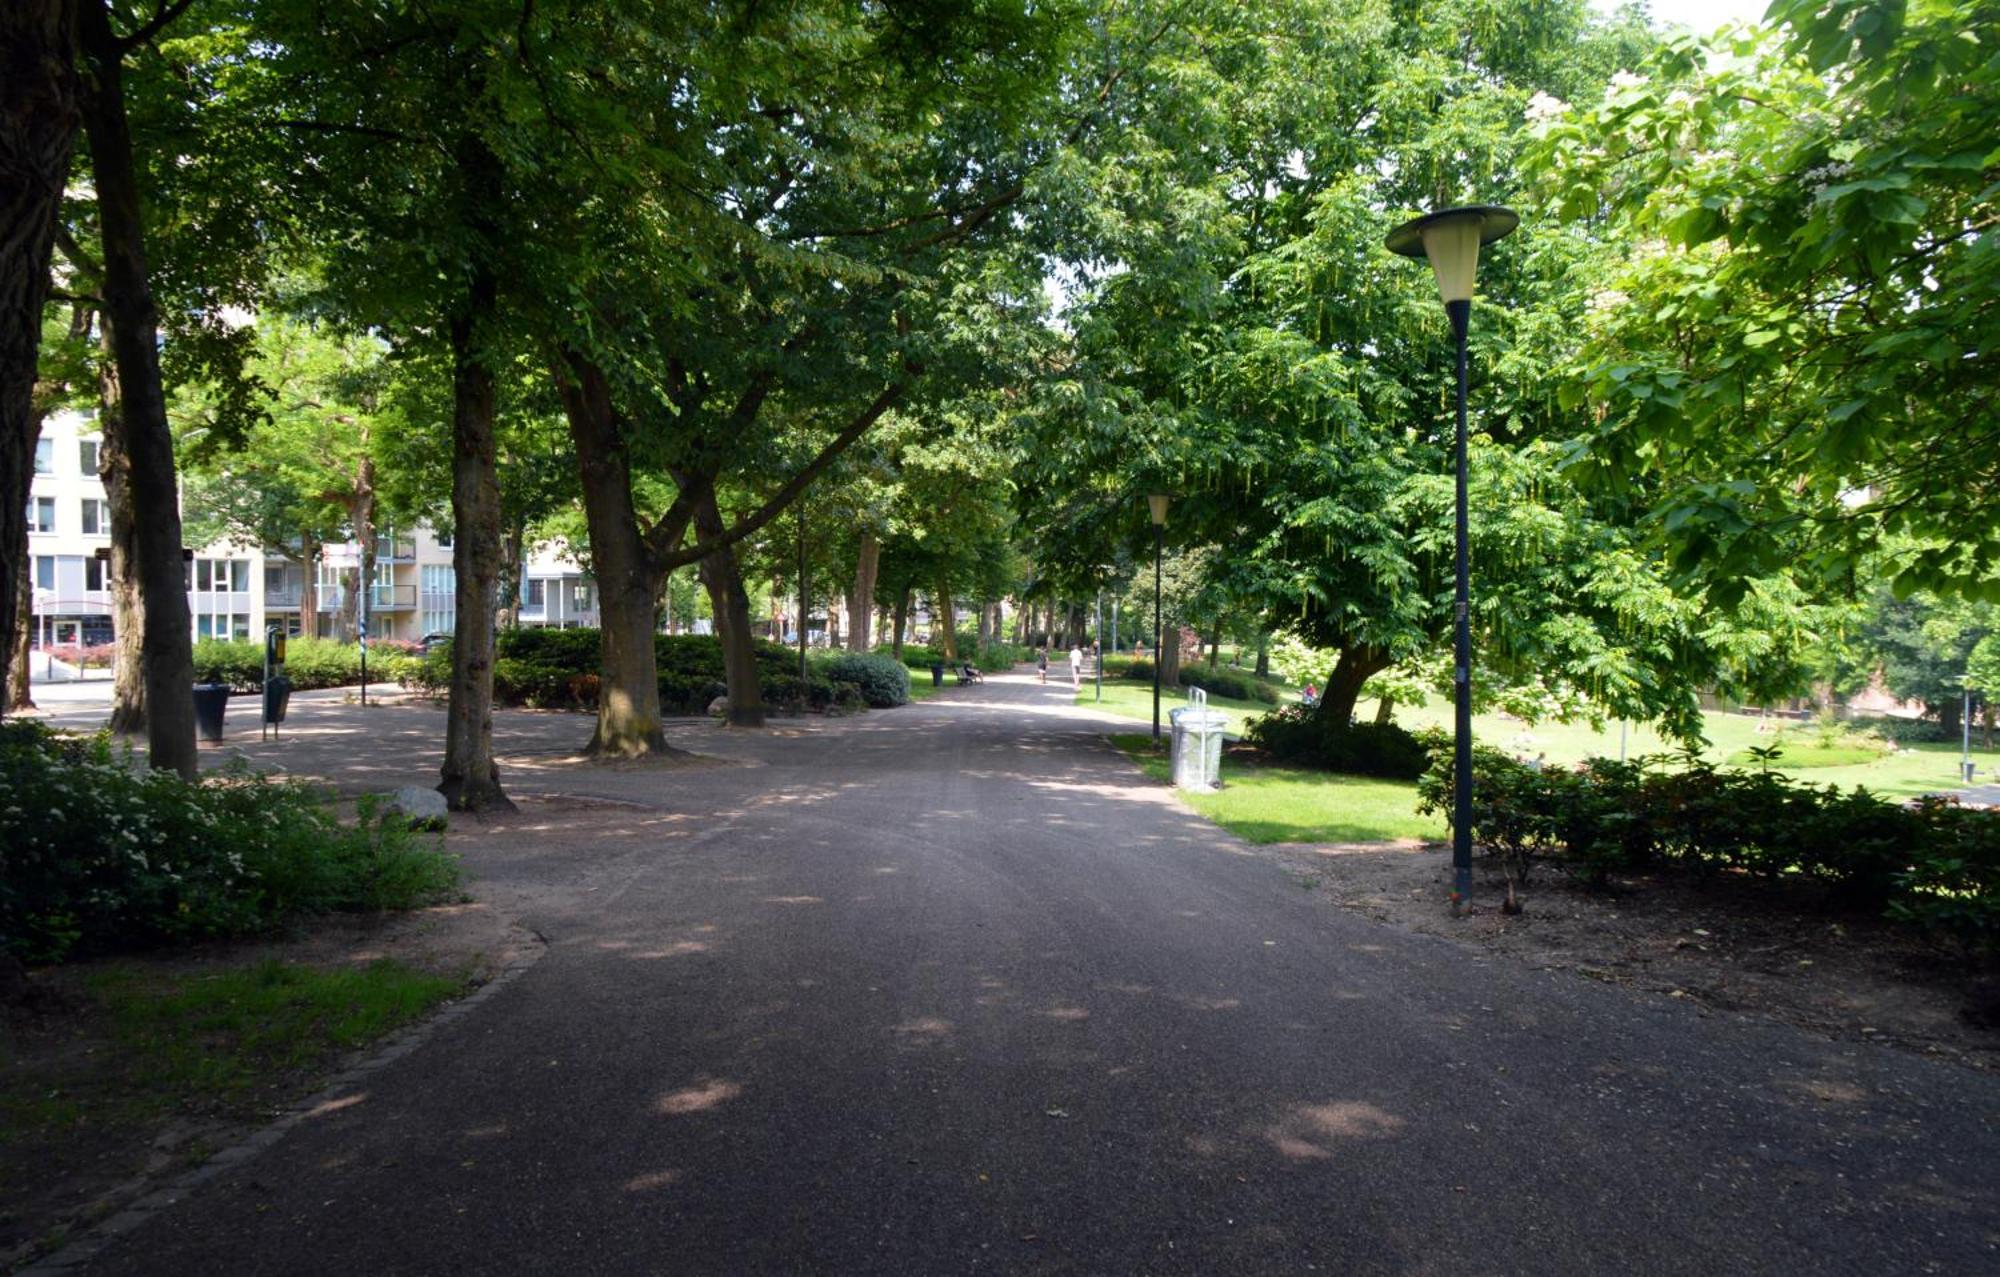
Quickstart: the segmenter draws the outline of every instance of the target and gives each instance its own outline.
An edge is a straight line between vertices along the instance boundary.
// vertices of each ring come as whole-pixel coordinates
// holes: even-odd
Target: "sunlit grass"
[[[1903,747],[1892,754],[1867,753],[1845,762],[1815,748],[1817,729],[1812,725],[1758,719],[1756,715],[1708,712],[1703,715],[1708,745],[1702,755],[1713,764],[1758,768],[1747,750],[1776,746],[1782,751],[1770,768],[1813,784],[1851,788],[1859,784],[1884,797],[1899,798],[1964,789],[1959,773],[1959,746],[1936,742]],[[1613,721],[1597,731],[1587,723],[1541,723],[1532,726],[1489,713],[1474,716],[1475,739],[1522,756],[1544,755],[1550,763],[1573,764],[1592,756],[1619,757],[1621,725]],[[1625,745],[1627,757],[1678,752],[1678,747],[1649,726],[1634,724],[1627,729]],[[1451,706],[1440,698],[1419,709],[1399,709],[1395,721],[1413,730],[1432,725],[1450,729]],[[2000,751],[1972,751],[1980,783],[1991,783],[2000,769]],[[1372,717],[1374,706],[1371,701],[1360,706],[1356,717]]]
[[[1287,768],[1246,765],[1231,759],[1223,765],[1223,788],[1212,794],[1184,793],[1180,795],[1193,809],[1243,840],[1254,843],[1321,842],[1371,842],[1404,839],[1441,840],[1447,836],[1443,820],[1415,814],[1416,784]],[[1115,734],[1110,739],[1156,781],[1169,781],[1168,763],[1164,748],[1156,749],[1150,734]]]

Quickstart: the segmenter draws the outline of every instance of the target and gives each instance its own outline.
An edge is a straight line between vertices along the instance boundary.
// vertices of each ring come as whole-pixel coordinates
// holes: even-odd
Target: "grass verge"
[[[39,1013],[9,1015],[0,1034],[0,1254],[34,1240],[44,1250],[103,1193],[145,1172],[199,1162],[242,1127],[267,1119],[272,1109],[309,1093],[344,1054],[376,1041],[468,989],[470,975],[440,976],[387,959],[364,965],[309,965],[274,961],[191,971],[178,962],[128,960],[79,966],[59,974],[59,1000]]]
[[[1393,841],[1402,839],[1441,840],[1448,835],[1442,820],[1416,815],[1416,784],[1243,763],[1232,758],[1224,760],[1222,789],[1212,794],[1181,794],[1181,798],[1200,814],[1244,840],[1256,844]],[[1140,765],[1150,778],[1164,783],[1170,779],[1164,740],[1157,747],[1149,734],[1114,734],[1111,742]]]

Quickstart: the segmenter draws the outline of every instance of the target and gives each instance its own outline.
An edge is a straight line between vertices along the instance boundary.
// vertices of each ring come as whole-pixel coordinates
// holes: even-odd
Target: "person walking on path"
[[[1080,689],[1082,662],[1083,658],[1080,647],[1073,645],[1068,651],[1068,661],[1074,689]]]
[[[1037,665],[1039,682],[1046,685],[1049,662],[1047,646],[1037,648]]]

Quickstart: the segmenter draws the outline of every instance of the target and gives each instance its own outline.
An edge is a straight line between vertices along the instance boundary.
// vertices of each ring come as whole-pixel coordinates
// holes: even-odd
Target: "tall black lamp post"
[[[1163,650],[1162,646],[1161,567],[1163,552],[1163,536],[1170,496],[1163,494],[1151,494],[1147,498],[1155,543],[1155,623],[1153,661],[1154,666],[1152,732],[1155,741],[1160,737],[1160,706]]]
[[[1388,234],[1386,247],[1402,256],[1427,258],[1434,271],[1456,343],[1457,405],[1456,453],[1455,602],[1455,773],[1452,912],[1461,914],[1469,905],[1472,883],[1471,643],[1469,617],[1467,410],[1468,326],[1480,247],[1504,237],[1518,227],[1519,215],[1502,206],[1477,205],[1448,208],[1407,222]]]

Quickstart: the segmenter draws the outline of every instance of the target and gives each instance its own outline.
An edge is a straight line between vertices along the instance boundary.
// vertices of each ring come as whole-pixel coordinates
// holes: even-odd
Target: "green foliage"
[[[1665,865],[1706,877],[1728,872],[1817,882],[1830,908],[1890,913],[1975,948],[1991,948],[2000,937],[2000,811],[1960,807],[1954,800],[1927,798],[1908,806],[1885,801],[1862,789],[1812,786],[1775,772],[1727,770],[1690,756],[1618,762],[1596,758],[1575,769],[1527,764],[1492,749],[1475,747],[1472,821],[1475,840],[1507,863],[1510,875],[1523,880],[1536,860],[1547,859],[1597,884],[1619,870]],[[1433,763],[1419,784],[1420,811],[1452,816],[1451,737],[1435,730],[1424,735]]]
[[[1155,665],[1151,660],[1139,659],[1129,659],[1123,663],[1122,673],[1125,678],[1135,681],[1151,683],[1155,674]]]
[[[871,707],[884,708],[905,704],[909,701],[910,675],[906,666],[888,657],[870,653],[843,653],[826,662],[820,669],[835,685],[850,684],[855,688],[862,702]]]
[[[70,955],[264,931],[297,914],[344,910],[406,909],[439,898],[458,884],[457,861],[365,802],[354,824],[338,821],[325,795],[297,782],[275,782],[240,770],[190,783],[167,771],[135,769],[113,754],[107,739],[67,737],[28,721],[0,721],[0,943],[27,961],[56,961]]]
[[[2000,69],[1986,37],[2000,17],[1991,0],[1956,5],[1782,0],[1771,7],[1772,28],[1706,47],[1690,37],[1671,40],[1647,65],[1566,112],[1559,103],[1541,119],[1530,159],[1538,196],[1615,253],[1595,270],[1601,284],[1560,394],[1594,414],[1575,455],[1577,473],[1602,489],[1629,492],[1650,507],[1649,527],[1682,574],[1726,595],[1736,583],[1798,562],[1846,588],[1869,553],[1899,539],[1917,543],[1894,573],[1899,595],[1921,588],[2000,599],[2000,528],[1990,516],[2000,484],[1991,412],[1996,385],[1988,353],[2000,342],[2000,272],[1990,221],[2000,108]]]
[[[1294,704],[1264,715],[1250,723],[1246,738],[1276,761],[1343,774],[1410,780],[1423,776],[1430,759],[1425,749],[1412,734],[1393,724],[1337,723],[1329,714]]]

